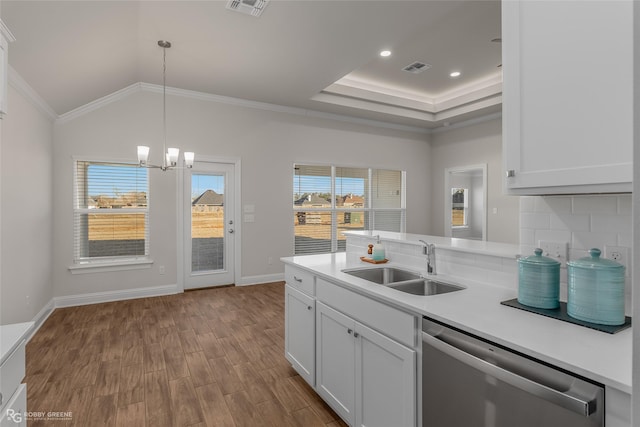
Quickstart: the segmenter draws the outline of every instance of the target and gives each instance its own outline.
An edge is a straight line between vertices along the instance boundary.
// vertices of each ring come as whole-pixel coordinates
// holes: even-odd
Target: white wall
[[[1,140],[1,216],[1,220],[0,324],[14,323],[32,320],[52,298],[52,255],[54,248],[52,242],[53,225],[52,196],[52,153],[53,127],[51,121],[18,92],[13,86],[9,86],[8,113],[2,121]]]
[[[242,278],[258,278],[284,272],[279,257],[292,255],[293,247],[292,179],[294,163],[317,163],[407,170],[408,231],[427,234],[430,226],[429,207],[430,185],[428,136],[328,119],[244,107],[168,95],[167,102],[167,120],[168,144],[195,151],[198,155],[242,158],[242,204],[255,204],[255,222],[241,224],[242,243]],[[155,263],[150,270],[142,270],[73,275],[67,270],[72,261],[72,156],[111,159],[136,160],[135,148],[138,143],[151,146],[151,162],[158,162],[162,144],[162,94],[141,91],[70,121],[55,125],[54,179],[54,208],[56,249],[54,255],[54,295],[61,296],[175,284],[177,280],[176,223],[176,172],[150,171],[150,251]],[[165,265],[166,275],[159,275],[158,265]],[[268,257],[275,259],[271,266],[267,261]]]
[[[517,244],[519,237],[518,218],[519,206],[518,197],[508,196],[503,195],[502,184],[502,154],[501,119],[495,119],[459,128],[433,133],[431,137],[431,193],[433,200],[431,204],[431,234],[444,236],[444,171],[448,168],[487,163],[488,186],[487,201],[488,206],[487,223],[487,240],[491,241]],[[492,213],[495,208],[497,213]]]

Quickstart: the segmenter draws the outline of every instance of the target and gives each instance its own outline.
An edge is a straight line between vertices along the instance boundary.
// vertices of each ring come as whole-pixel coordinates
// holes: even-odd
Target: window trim
[[[135,208],[127,209],[127,212],[136,213],[145,213],[146,218],[145,241],[145,255],[132,256],[108,257],[80,258],[76,251],[79,246],[78,241],[80,237],[76,234],[75,223],[75,218],[76,214],[96,213],[96,209],[82,208],[78,207],[79,188],[78,183],[78,162],[117,164],[136,166],[137,162],[133,162],[129,159],[122,159],[76,156],[72,156],[73,179],[72,212],[72,264],[68,266],[68,270],[73,274],[80,274],[127,270],[142,269],[150,268],[154,262],[150,255],[150,209],[151,207],[149,193],[150,185],[150,176],[147,171],[147,204],[146,208]],[[114,213],[101,212],[105,215],[116,214]]]

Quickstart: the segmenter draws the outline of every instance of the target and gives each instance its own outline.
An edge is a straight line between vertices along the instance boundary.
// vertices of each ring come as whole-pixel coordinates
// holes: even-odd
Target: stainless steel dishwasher
[[[523,356],[486,341],[451,328],[433,320],[424,318],[422,328],[422,422],[424,427],[604,427],[604,387],[542,363]]]

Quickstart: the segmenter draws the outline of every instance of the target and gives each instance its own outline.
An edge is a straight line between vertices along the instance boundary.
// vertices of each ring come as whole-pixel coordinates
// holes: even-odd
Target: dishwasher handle
[[[423,331],[422,336],[423,342],[452,357],[465,364],[502,381],[523,391],[541,398],[554,404],[583,416],[588,417],[597,410],[597,399],[588,400],[569,395],[542,384],[516,374],[470,354],[447,343]]]

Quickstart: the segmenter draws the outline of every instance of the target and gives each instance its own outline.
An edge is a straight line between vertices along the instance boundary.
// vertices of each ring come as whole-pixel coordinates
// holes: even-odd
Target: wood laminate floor
[[[169,426],[305,426],[346,426],[291,367],[284,357],[284,284],[280,282],[265,285],[207,289],[173,295],[59,309],[55,310],[26,346],[26,381],[28,385],[28,412],[72,412],[71,421],[29,419],[29,426],[53,425],[158,427]]]

